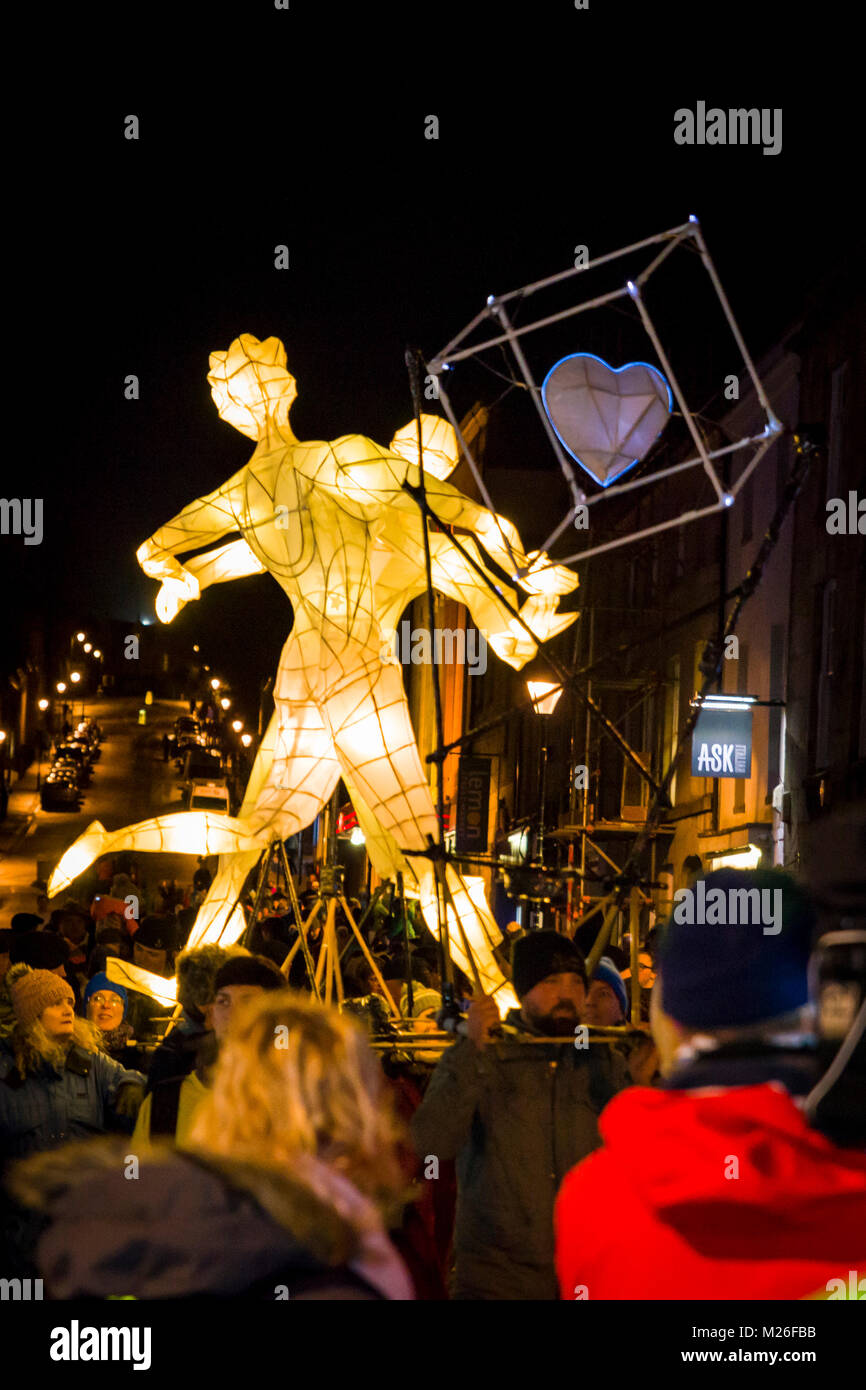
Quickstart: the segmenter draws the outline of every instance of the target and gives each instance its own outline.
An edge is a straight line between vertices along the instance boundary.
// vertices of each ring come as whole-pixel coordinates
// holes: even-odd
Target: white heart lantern
[[[666,379],[657,369],[645,363],[633,362],[615,370],[593,354],[580,353],[564,358],[551,369],[542,386],[542,397],[546,411],[561,442],[575,460],[603,487],[608,486],[644,456],[667,422],[672,407],[672,396]]]

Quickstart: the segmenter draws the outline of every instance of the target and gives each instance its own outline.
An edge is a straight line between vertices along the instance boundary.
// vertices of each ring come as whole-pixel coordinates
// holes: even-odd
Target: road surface
[[[37,911],[37,898],[42,889],[37,880],[40,866],[46,879],[64,851],[95,818],[110,830],[183,808],[182,795],[173,762],[163,762],[161,739],[180,713],[188,713],[188,705],[179,701],[159,701],[146,708],[142,698],[103,698],[87,701],[87,715],[96,718],[103,730],[102,756],[94,765],[93,776],[80,812],[45,812],[39,807],[36,764],[12,790],[7,820],[0,825],[0,927],[6,927],[16,911]],[[197,860],[192,854],[136,854],[145,885],[144,911],[156,908],[155,893],[161,880],[172,877],[185,887],[190,884]],[[52,903],[54,907],[75,893],[75,885]],[[147,723],[143,727],[138,724],[138,711],[145,706]],[[44,776],[49,764],[45,761],[42,770]]]

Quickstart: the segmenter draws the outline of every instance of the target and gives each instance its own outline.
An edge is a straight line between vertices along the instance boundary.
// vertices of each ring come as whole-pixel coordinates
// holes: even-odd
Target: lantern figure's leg
[[[314,702],[278,700],[255,761],[240,812],[240,819],[269,843],[275,838],[285,840],[312,823],[331,796],[340,776],[340,765],[336,759],[330,735]],[[247,877],[262,851],[234,853],[221,857],[217,873],[198,912],[187,947],[208,943],[233,944],[243,932],[247,922],[237,901]]]
[[[347,787],[357,792],[356,808],[363,829],[367,814],[376,829],[372,841],[381,860],[391,860],[391,877],[399,870],[419,887],[425,920],[438,938],[435,881],[431,863],[416,854],[428,848],[428,837],[437,838],[437,816],[416,743],[399,666],[383,664],[372,677],[367,666],[353,678],[331,688],[324,709],[332,724],[334,742]],[[492,952],[501,939],[501,932],[485,900],[480,881],[471,888],[453,865],[448,865],[448,883],[485,991],[495,994],[502,1008],[513,1006],[515,999]],[[457,922],[449,919],[449,951],[460,968],[471,975]],[[403,856],[405,850],[417,852],[410,858]]]
[[[200,906],[185,949],[208,944],[218,944],[226,947],[237,942],[245,930],[247,922],[239,901],[246,879],[261,857],[262,848],[251,851],[221,856],[218,868],[207,894]]]
[[[50,898],[68,887],[96,858],[123,850],[138,852],[165,852],[207,855],[231,853],[252,848],[267,843],[267,834],[260,838],[247,822],[210,812],[193,811],[172,813],[111,832],[95,820],[63,855],[49,881],[47,891]]]

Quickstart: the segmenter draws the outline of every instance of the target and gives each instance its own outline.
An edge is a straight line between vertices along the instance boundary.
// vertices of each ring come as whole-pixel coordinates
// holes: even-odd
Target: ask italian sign
[[[711,707],[705,704],[698,717],[692,737],[692,776],[743,779],[751,776],[752,728],[752,709],[748,706],[737,708]]]

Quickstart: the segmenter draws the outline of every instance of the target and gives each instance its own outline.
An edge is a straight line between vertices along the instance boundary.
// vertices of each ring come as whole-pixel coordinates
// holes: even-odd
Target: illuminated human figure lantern
[[[262,740],[237,818],[202,811],[170,814],[112,833],[95,821],[62,858],[48,888],[53,896],[100,854],[121,849],[220,854],[219,869],[198,914],[189,944],[236,941],[246,925],[238,895],[265,846],[311,825],[342,777],[354,805],[373,867],[383,879],[402,871],[408,891],[416,891],[431,929],[438,934],[434,872],[429,859],[405,855],[426,851],[437,834],[437,817],[413,731],[399,663],[392,653],[395,628],[406,605],[426,589],[421,509],[402,486],[419,482],[416,422],[399,431],[387,449],[358,434],[327,442],[300,442],[289,427],[289,412],[297,393],[281,341],[242,335],[226,351],[211,354],[208,380],[220,416],[257,444],[249,463],[211,494],[192,503],[141,546],[137,556],[146,574],[161,581],[155,609],[164,623],[210,585],[267,570],[291,598],[295,624],[282,650],[274,691],[275,712]],[[578,615],[557,613],[559,597],[577,588],[577,576],[540,553],[526,555],[514,525],[470,500],[445,480],[460,458],[453,427],[439,417],[423,415],[423,461],[428,503],[440,520],[477,536],[489,556],[511,574],[519,567],[526,597],[520,617],[540,642],[566,628]],[[537,645],[444,533],[430,533],[434,588],[466,606],[499,657],[518,670],[535,654]],[[450,864],[447,881],[463,932],[449,913],[451,957],[465,970],[471,969],[462,940],[465,932],[482,985],[504,1007],[514,1000],[491,951],[502,938],[477,879],[466,879]],[[486,565],[484,553],[465,536],[462,541],[495,586],[503,584]],[[240,532],[240,537],[182,563],[177,557]],[[517,590],[507,596],[517,606]]]

